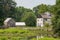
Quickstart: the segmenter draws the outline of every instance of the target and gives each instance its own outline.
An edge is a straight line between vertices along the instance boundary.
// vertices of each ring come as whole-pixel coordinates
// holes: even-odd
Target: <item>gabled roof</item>
[[[51,18],[51,14],[48,12],[46,12],[42,14],[40,16],[40,14],[36,17],[39,18]]]
[[[49,15],[41,15],[43,19],[44,18],[51,18],[51,16]]]
[[[8,18],[3,22],[7,22],[13,18]]]

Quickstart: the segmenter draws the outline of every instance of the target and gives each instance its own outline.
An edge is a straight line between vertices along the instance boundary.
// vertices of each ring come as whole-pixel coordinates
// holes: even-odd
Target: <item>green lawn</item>
[[[43,38],[39,38],[38,40],[60,40],[59,38],[55,38],[49,37],[45,37]],[[34,39],[30,39],[33,40],[37,40],[36,38],[32,38]]]
[[[0,29],[0,40],[9,40],[7,39],[14,40],[36,40],[36,37],[34,37],[41,34],[50,33],[45,31],[41,31],[41,29],[36,28],[38,29],[32,29],[28,28],[30,29],[25,29],[18,27],[12,27],[10,28],[4,29]],[[60,40],[55,38],[43,37],[45,38],[39,38],[39,40]]]

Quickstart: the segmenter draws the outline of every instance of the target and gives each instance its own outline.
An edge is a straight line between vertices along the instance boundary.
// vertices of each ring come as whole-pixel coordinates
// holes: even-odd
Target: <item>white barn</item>
[[[12,18],[8,18],[4,21],[4,25],[7,27],[15,27],[15,22]]]
[[[17,22],[16,21],[15,26],[26,26],[25,22]]]

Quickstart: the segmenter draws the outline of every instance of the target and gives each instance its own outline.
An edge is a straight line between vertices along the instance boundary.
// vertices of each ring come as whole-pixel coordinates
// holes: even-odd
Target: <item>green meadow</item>
[[[23,28],[19,27],[12,27],[10,28],[4,29],[0,29],[0,40],[9,40],[7,39],[12,40],[37,40],[37,38],[36,36],[39,35],[40,36],[42,34],[46,33],[46,31],[41,31],[41,29],[36,27],[29,28],[25,28],[21,27]],[[38,40],[60,40],[59,38],[47,37],[49,36],[44,36],[43,38],[39,38]]]

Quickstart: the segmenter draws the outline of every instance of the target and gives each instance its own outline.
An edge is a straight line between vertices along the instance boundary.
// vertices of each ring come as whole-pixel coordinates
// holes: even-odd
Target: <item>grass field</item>
[[[0,40],[9,40],[7,39],[12,40],[37,40],[36,36],[39,35],[43,34],[43,35],[47,33],[50,33],[43,30],[42,32],[40,28],[33,28],[35,27],[31,28],[24,28],[16,27],[12,27],[10,28],[4,29],[0,29]],[[54,38],[45,37],[43,38],[39,38],[39,40],[60,40],[60,39]]]
[[[45,37],[43,38],[39,38],[38,40],[60,40],[59,38],[55,38],[49,37]],[[30,39],[33,40],[37,40],[36,38],[32,38],[34,39]]]

